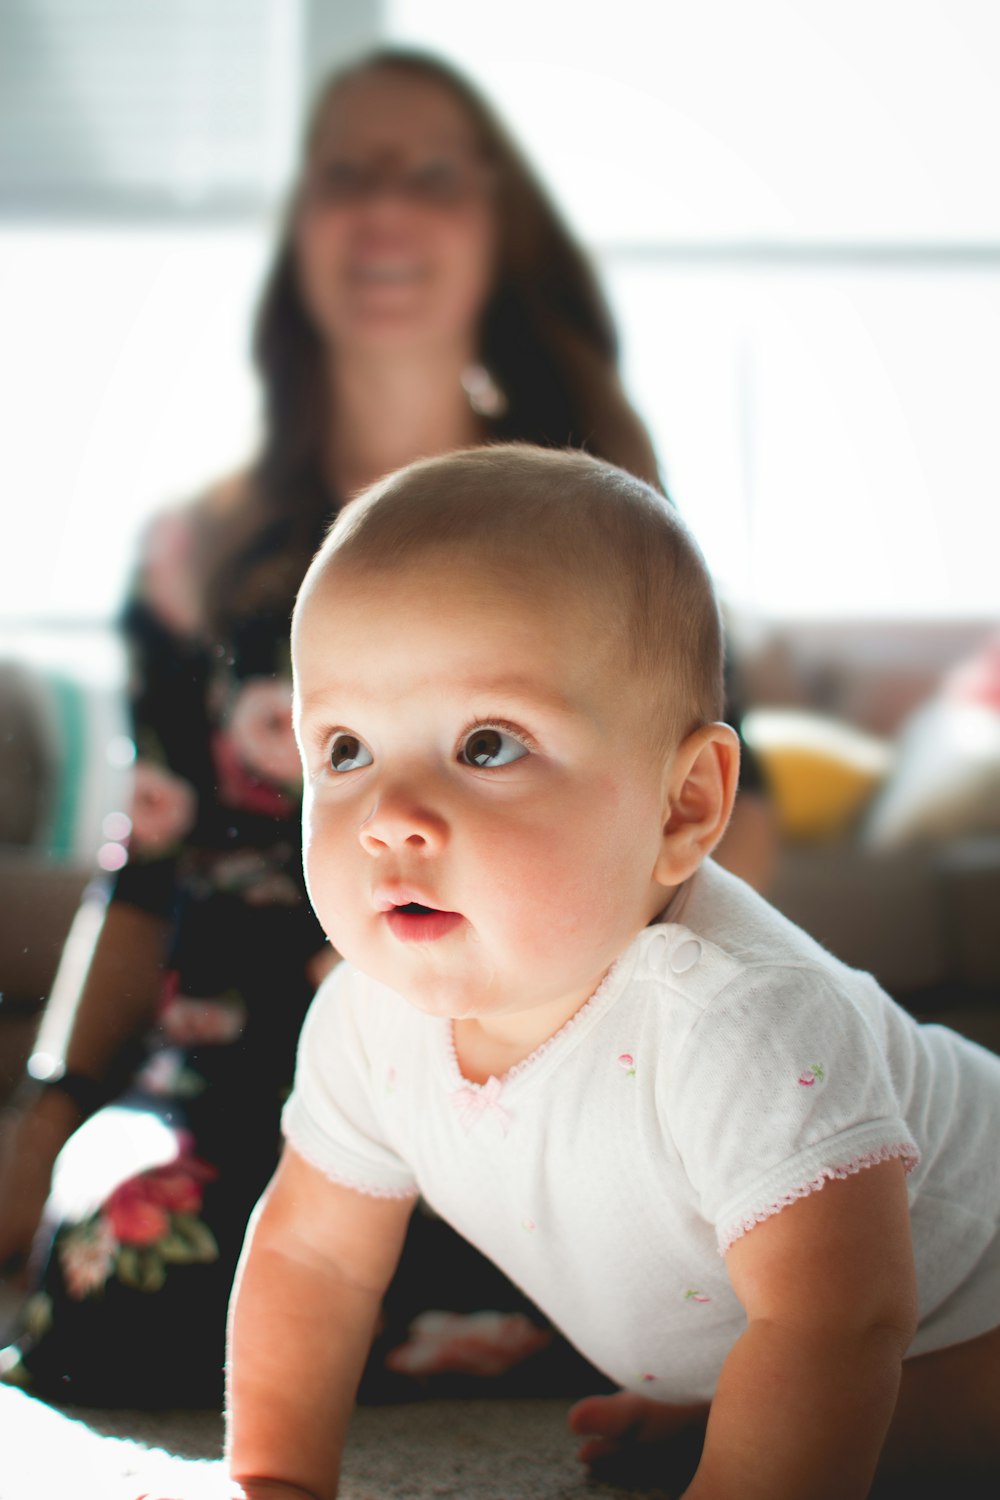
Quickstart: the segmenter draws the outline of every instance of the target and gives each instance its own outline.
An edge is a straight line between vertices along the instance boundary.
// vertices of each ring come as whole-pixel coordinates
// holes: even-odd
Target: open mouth
[[[391,907],[385,914],[387,923],[394,936],[405,942],[433,942],[453,931],[465,921],[461,913],[433,908],[417,902],[412,901]]]

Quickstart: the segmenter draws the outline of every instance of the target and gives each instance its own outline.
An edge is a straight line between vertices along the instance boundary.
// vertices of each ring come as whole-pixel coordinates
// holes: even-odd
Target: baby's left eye
[[[333,737],[328,749],[328,763],[333,772],[340,774],[363,768],[373,763],[373,758],[368,748],[355,736],[347,732],[337,732]]]
[[[475,767],[491,768],[508,764],[520,759],[529,753],[527,747],[512,735],[492,727],[480,726],[475,728],[466,735],[459,751],[459,759],[464,763]]]

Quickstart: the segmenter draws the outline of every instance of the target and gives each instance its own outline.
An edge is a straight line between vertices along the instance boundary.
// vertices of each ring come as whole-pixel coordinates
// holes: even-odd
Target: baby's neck
[[[454,1019],[452,1026],[456,1056],[461,1073],[469,1082],[484,1083],[492,1076],[500,1077],[530,1056],[559,1031],[588,1002],[601,981],[602,977],[584,993],[524,1012],[479,1018],[471,1017]]]
[[[452,1023],[452,1034],[459,1069],[466,1081],[483,1084],[492,1076],[499,1078],[530,1056],[560,1031],[588,1002],[603,983],[613,964],[609,965],[575,993],[550,1001],[540,1002],[528,1010],[489,1012],[483,1015],[455,1018]],[[645,915],[646,923],[661,919],[662,914],[681,888],[651,887]]]
[[[532,1044],[505,1043],[484,1031],[477,1021],[459,1019],[452,1023],[456,1057],[461,1075],[469,1082],[485,1084],[491,1076],[501,1077],[533,1052],[546,1038]]]

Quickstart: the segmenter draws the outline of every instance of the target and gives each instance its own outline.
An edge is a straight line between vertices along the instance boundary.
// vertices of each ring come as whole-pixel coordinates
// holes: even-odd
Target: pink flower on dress
[[[248,905],[296,905],[300,898],[294,883],[284,871],[275,867],[275,862],[285,858],[283,846],[277,844],[269,850],[267,856],[256,850],[243,850],[214,857],[204,870],[204,876],[216,889],[237,895]],[[273,789],[268,789],[267,796],[273,796]]]
[[[166,1237],[170,1230],[170,1216],[175,1213],[196,1214],[202,1206],[205,1183],[218,1175],[213,1167],[191,1156],[183,1156],[173,1162],[137,1175],[123,1183],[111,1194],[104,1206],[104,1214],[119,1242],[124,1245],[149,1246]]]
[[[706,1304],[711,1302],[711,1297],[696,1289],[688,1289],[685,1293],[685,1300],[691,1302],[698,1304]]]
[[[626,1052],[619,1055],[617,1060],[619,1065],[630,1077],[635,1076],[636,1072],[635,1059],[631,1053]]]
[[[190,829],[194,821],[197,804],[196,795],[191,785],[165,768],[145,759],[138,759],[135,764],[133,775],[130,846],[150,855],[162,854],[176,845]]]
[[[817,1083],[822,1083],[825,1078],[825,1069],[819,1064],[813,1064],[800,1075],[797,1081],[802,1087],[812,1087]]]
[[[149,1200],[175,1213],[197,1213],[201,1208],[204,1196],[204,1184],[217,1178],[217,1170],[208,1163],[191,1156],[186,1156],[160,1167],[152,1169],[143,1175]]]
[[[159,1017],[160,1026],[167,1041],[175,1046],[222,1045],[235,1041],[243,1032],[246,1021],[246,1007],[239,999],[199,999],[176,994],[165,1003]]]
[[[136,1081],[143,1091],[155,1097],[190,1097],[202,1092],[206,1085],[205,1080],[185,1065],[183,1051],[178,1047],[170,1046],[154,1052],[136,1075]]]
[[[270,816],[291,816],[295,809],[295,803],[287,793],[269,781],[264,780],[244,764],[234,740],[228,733],[219,732],[212,736],[211,746],[220,801],[226,805]]]
[[[258,677],[247,680],[241,690],[230,715],[229,732],[243,764],[258,775],[280,784],[296,786],[301,782],[302,767],[292,727],[292,687],[289,681]]]
[[[103,1215],[70,1231],[59,1243],[59,1259],[68,1294],[76,1300],[82,1300],[103,1287],[110,1275],[119,1246],[111,1224]]]
[[[122,1245],[148,1246],[165,1237],[169,1229],[169,1215],[161,1205],[150,1201],[141,1176],[125,1182],[111,1194],[105,1205],[105,1217],[115,1237]]]

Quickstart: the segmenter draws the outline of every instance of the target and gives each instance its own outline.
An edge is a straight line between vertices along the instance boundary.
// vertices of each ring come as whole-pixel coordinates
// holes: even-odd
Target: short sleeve
[[[702,1215],[714,1225],[721,1254],[752,1227],[834,1178],[848,1176],[885,1159],[901,1158],[909,1171],[920,1158],[895,1091],[886,1052],[882,992],[856,975],[844,988],[817,967],[760,968],[730,984],[706,1009],[688,1035],[667,1090],[666,1120],[689,1179],[699,1197]]]
[[[283,1110],[282,1127],[286,1139],[307,1161],[331,1180],[374,1197],[415,1197],[418,1191],[412,1170],[385,1141],[373,1104],[372,1063],[356,1011],[362,979],[347,964],[340,964],[323,983],[311,1005],[300,1036],[293,1090]]]

